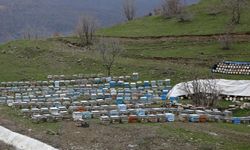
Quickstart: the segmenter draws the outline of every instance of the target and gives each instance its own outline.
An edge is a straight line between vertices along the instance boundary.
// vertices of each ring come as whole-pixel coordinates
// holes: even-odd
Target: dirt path
[[[201,42],[212,41],[217,40],[221,38],[222,34],[211,34],[209,35],[186,35],[168,36],[154,36],[136,37],[117,37],[105,36],[108,38],[114,38],[119,39],[123,41],[129,42],[130,41],[136,42],[141,41],[145,42],[164,41],[186,41]],[[232,37],[233,41],[242,42],[249,42],[250,40],[250,31],[248,34],[248,32],[246,33],[236,33],[232,34]]]

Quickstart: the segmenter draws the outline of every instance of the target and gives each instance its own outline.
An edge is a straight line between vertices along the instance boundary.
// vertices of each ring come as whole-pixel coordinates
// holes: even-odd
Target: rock
[[[214,132],[209,132],[209,134],[214,136],[218,136],[218,134]]]
[[[52,135],[56,135],[56,132],[55,132],[51,130],[47,130],[46,133],[47,134]]]
[[[131,145],[133,144],[129,144],[128,147],[129,148],[134,148],[138,146],[137,144]]]

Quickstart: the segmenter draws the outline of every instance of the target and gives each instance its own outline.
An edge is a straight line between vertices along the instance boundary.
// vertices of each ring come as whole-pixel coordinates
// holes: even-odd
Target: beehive
[[[179,121],[184,122],[188,122],[188,114],[179,114]]]
[[[189,117],[189,121],[191,122],[195,122],[193,123],[199,122],[199,115],[197,114],[190,114]]]
[[[173,122],[175,119],[175,115],[172,113],[165,113],[166,121],[169,122]]]
[[[153,114],[149,114],[151,115],[148,115],[148,122],[154,123],[158,122],[157,116]]]
[[[206,122],[207,122],[208,118],[206,114],[203,114],[199,115],[199,122],[203,123]]]
[[[147,123],[148,121],[148,116],[146,115],[139,115],[138,117],[138,121],[142,123]]]
[[[138,117],[135,115],[129,115],[128,120],[129,123],[136,123],[138,121]]]
[[[158,122],[162,122],[160,123],[166,122],[166,119],[164,114],[157,114],[157,116]]]
[[[102,124],[106,125],[110,124],[110,120],[109,116],[100,116],[101,125]]]
[[[128,116],[126,115],[122,115],[120,116],[121,122],[122,123],[128,123]]]
[[[120,123],[121,121],[120,116],[116,115],[112,116],[110,116],[111,123]]]

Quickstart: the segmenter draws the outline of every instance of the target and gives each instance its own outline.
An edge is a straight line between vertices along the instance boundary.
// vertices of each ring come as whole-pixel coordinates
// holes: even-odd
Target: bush
[[[177,16],[177,21],[180,22],[191,22],[193,19],[193,14],[187,13],[188,12],[185,12],[181,13],[181,14]]]

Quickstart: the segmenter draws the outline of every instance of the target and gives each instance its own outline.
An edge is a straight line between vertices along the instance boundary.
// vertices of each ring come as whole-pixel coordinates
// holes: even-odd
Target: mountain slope
[[[197,4],[188,7],[188,12],[193,16],[191,22],[178,22],[176,18],[166,19],[160,16],[154,16],[146,17],[122,24],[100,30],[99,35],[109,36],[124,37],[137,37],[154,36],[191,35],[198,35],[217,34],[225,32],[225,27],[227,23],[228,23],[230,19],[230,15],[224,10],[220,1],[218,0],[203,0]],[[241,23],[235,27],[235,32],[250,32],[250,8],[243,8],[241,19]],[[213,11],[219,13],[216,15],[210,15]]]

